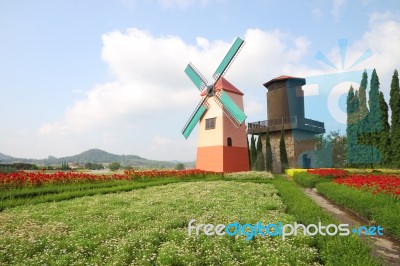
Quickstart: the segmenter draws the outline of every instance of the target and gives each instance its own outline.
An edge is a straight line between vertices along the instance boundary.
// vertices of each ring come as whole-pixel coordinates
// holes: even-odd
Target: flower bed
[[[65,172],[47,173],[43,171],[39,172],[26,172],[22,171],[13,173],[0,173],[0,188],[13,188],[27,186],[38,186],[46,184],[61,183],[89,182],[111,180],[128,180],[141,178],[142,179],[153,179],[163,177],[185,178],[192,177],[199,177],[208,174],[216,174],[218,173],[204,171],[195,169],[189,170],[158,170],[140,171],[128,170],[121,174],[116,174],[108,175],[104,174],[100,175],[96,174],[73,172]]]
[[[342,169],[325,168],[327,169],[322,168],[320,169],[310,169],[307,171],[308,173],[317,175],[325,177],[329,176],[336,177],[341,177],[347,175],[347,171],[346,171]]]
[[[258,171],[249,171],[247,172],[240,172],[230,173],[224,174],[225,177],[235,179],[256,179],[273,178],[273,176],[270,172]]]
[[[307,169],[297,169],[289,168],[291,169],[286,169],[285,172],[286,175],[292,177],[294,177],[295,174],[300,173],[307,172]]]
[[[319,265],[318,251],[311,237],[306,237],[301,234],[283,240],[279,237],[268,237],[256,236],[249,242],[244,235],[236,237],[226,236],[208,236],[202,233],[196,236],[194,231],[188,236],[188,222],[192,219],[196,219],[196,224],[227,224],[236,221],[240,223],[253,223],[257,221],[277,223],[281,221],[285,223],[295,223],[294,217],[285,213],[285,207],[272,184],[235,183],[220,181],[214,182],[182,182],[165,186],[160,186],[120,193],[93,196],[67,201],[25,206],[0,213],[0,265],[227,265],[257,265],[261,263],[265,265]]]
[[[364,189],[372,191],[374,193],[381,193],[390,194],[400,198],[400,177],[393,175],[359,175],[353,174],[355,175],[350,175],[344,178],[335,178],[332,182],[345,185],[359,189]]]

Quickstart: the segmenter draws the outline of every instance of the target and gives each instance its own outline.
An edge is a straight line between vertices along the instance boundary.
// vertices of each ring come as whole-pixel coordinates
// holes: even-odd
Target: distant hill
[[[89,163],[104,163],[119,162],[123,166],[139,167],[162,168],[174,168],[178,161],[164,161],[150,160],[140,157],[136,155],[118,155],[114,154],[98,149],[91,149],[76,155],[58,158],[50,155],[47,159],[30,159],[16,158],[0,153],[0,161],[3,163],[24,162],[37,164],[38,165],[59,165],[66,162],[69,163],[73,162],[81,164]],[[185,163],[186,167],[194,167],[194,163]]]
[[[14,158],[10,156],[0,153],[0,161],[5,162],[7,162],[13,160]]]

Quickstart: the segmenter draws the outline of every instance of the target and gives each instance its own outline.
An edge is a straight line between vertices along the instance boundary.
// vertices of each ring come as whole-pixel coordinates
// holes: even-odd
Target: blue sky
[[[51,1],[47,0],[30,1],[2,0],[0,4],[0,92],[0,119],[2,123],[0,134],[0,152],[19,157],[43,158],[49,155],[59,156],[72,155],[91,148],[100,148],[117,154],[136,154],[147,158],[189,160],[195,159],[197,139],[196,129],[187,141],[179,132],[199,100],[199,95],[183,71],[189,61],[193,62],[208,79],[237,36],[244,37],[246,44],[225,77],[245,93],[245,111],[250,122],[266,119],[266,104],[264,82],[283,74],[307,77],[327,75],[376,68],[381,82],[381,90],[388,96],[391,74],[400,64],[400,1],[347,0],[317,1],[246,1],[176,0]],[[350,83],[341,81],[337,84],[305,87],[307,95],[306,106],[306,117],[324,121],[328,130],[344,129],[340,116],[340,108],[344,91]],[[345,67],[341,68],[338,39],[348,39]],[[348,67],[368,48],[373,55],[352,69]],[[339,67],[335,70],[314,58],[319,51]]]

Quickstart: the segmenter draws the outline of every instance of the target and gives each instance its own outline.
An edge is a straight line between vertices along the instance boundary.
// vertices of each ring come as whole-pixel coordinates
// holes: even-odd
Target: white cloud
[[[195,158],[197,137],[196,131],[186,141],[179,132],[199,100],[199,93],[183,72],[188,62],[192,62],[210,82],[214,71],[229,48],[234,39],[222,41],[198,37],[194,46],[175,36],[154,36],[147,32],[132,27],[125,32],[115,31],[103,35],[103,44],[102,57],[115,77],[115,81],[98,85],[88,90],[85,95],[66,110],[65,116],[57,121],[43,125],[40,129],[37,137],[38,143],[46,143],[40,147],[48,154],[57,155],[56,149],[70,154],[94,147],[102,148],[116,153],[135,154],[154,159],[171,159],[190,160]],[[266,90],[262,84],[275,77],[284,74],[299,76],[307,76],[329,72],[328,68],[313,69],[304,64],[304,57],[313,55],[309,52],[310,41],[301,36],[294,36],[289,33],[277,30],[265,31],[258,29],[248,29],[244,35],[246,43],[225,77],[244,92],[245,111],[249,117],[248,122],[266,119]],[[389,14],[372,14],[370,21],[370,28],[360,40],[350,40],[346,66],[355,61],[368,47],[372,50],[373,56],[355,68],[359,69],[376,67],[381,81],[381,87],[390,85],[390,78],[394,68],[399,68],[400,54],[397,45],[400,41],[400,23]],[[326,52],[328,58],[340,61],[338,48]]]
[[[339,18],[340,15],[343,8],[346,3],[347,0],[333,0],[333,8],[332,6],[331,12],[333,16],[335,19]]]
[[[227,77],[232,79],[238,85],[240,89],[245,89],[250,90],[255,89],[259,90],[263,88],[262,84],[270,79],[288,72],[301,64],[301,60],[307,53],[309,45],[309,41],[303,37],[297,37],[277,30],[273,31],[263,31],[259,29],[249,29],[244,36],[246,43],[236,60],[227,74]],[[299,73],[292,73],[295,75]]]
[[[392,13],[387,12],[385,13],[375,13],[370,15],[369,29],[360,40],[355,41],[349,48],[348,55],[346,59],[349,66],[354,62],[369,48],[372,52],[372,56],[354,68],[363,69],[371,69],[376,68],[381,84],[381,90],[387,93],[390,88],[391,77],[395,68],[400,69],[400,51],[397,46],[400,42],[400,19],[395,17]]]
[[[246,101],[245,106],[245,112],[249,118],[250,117],[253,115],[256,115],[263,111],[266,113],[266,108],[265,104],[266,98],[261,98],[263,99],[255,100],[253,99]]]
[[[161,135],[156,135],[153,140],[154,141],[154,145],[160,146],[164,146],[172,142],[172,140],[168,138],[164,137],[159,136]]]
[[[153,36],[148,32],[133,28],[125,32],[115,31],[103,35],[102,59],[107,63],[111,72],[115,77],[115,81],[98,85],[88,91],[85,96],[68,108],[63,119],[43,125],[39,131],[39,137],[44,138],[52,137],[58,139],[79,137],[79,139],[91,139],[85,145],[98,142],[106,148],[127,149],[121,142],[130,142],[131,150],[123,153],[145,154],[153,158],[155,154],[149,153],[151,147],[166,148],[156,153],[158,159],[169,159],[174,145],[181,147],[182,157],[176,154],[176,159],[195,158],[195,145],[189,145],[180,134],[181,129],[199,100],[199,93],[183,71],[189,61],[193,62],[209,81],[214,71],[229,48],[233,40],[223,41],[212,41],[200,36],[196,40],[198,45],[190,45],[177,36]],[[260,120],[265,118],[265,90],[262,85],[267,80],[281,74],[286,69],[292,69],[300,63],[310,44],[304,37],[294,37],[289,34],[278,31],[264,31],[257,29],[249,29],[244,36],[247,43],[227,74],[227,78],[245,93],[246,112]],[[192,134],[191,141],[196,142],[196,134]]]

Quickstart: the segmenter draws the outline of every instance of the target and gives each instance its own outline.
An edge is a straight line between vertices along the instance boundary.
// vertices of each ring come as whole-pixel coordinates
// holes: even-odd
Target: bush
[[[374,194],[369,191],[365,191],[343,185],[332,183],[322,183],[316,185],[318,192],[340,205],[341,205],[353,210],[371,221],[372,220],[378,223],[384,230],[390,232],[400,239],[400,202],[392,196],[384,194]]]
[[[297,169],[289,168],[291,169],[286,169],[285,172],[287,176],[294,177],[295,174],[298,173],[307,172],[308,169]]]
[[[115,162],[111,163],[110,163],[108,167],[111,171],[115,171],[119,169],[121,165],[119,164],[121,163]]]
[[[13,166],[16,170],[38,170],[38,168],[35,164],[25,163],[14,163]]]
[[[104,169],[103,165],[99,163],[100,164],[96,163],[86,163],[85,166],[86,169],[93,170],[100,170]]]
[[[295,182],[305,187],[309,188],[313,188],[315,187],[317,183],[323,182],[327,182],[331,181],[332,178],[327,177],[323,177],[305,172],[295,173],[294,178]]]
[[[182,163],[177,163],[175,167],[175,170],[184,170],[185,168],[184,164]]]

